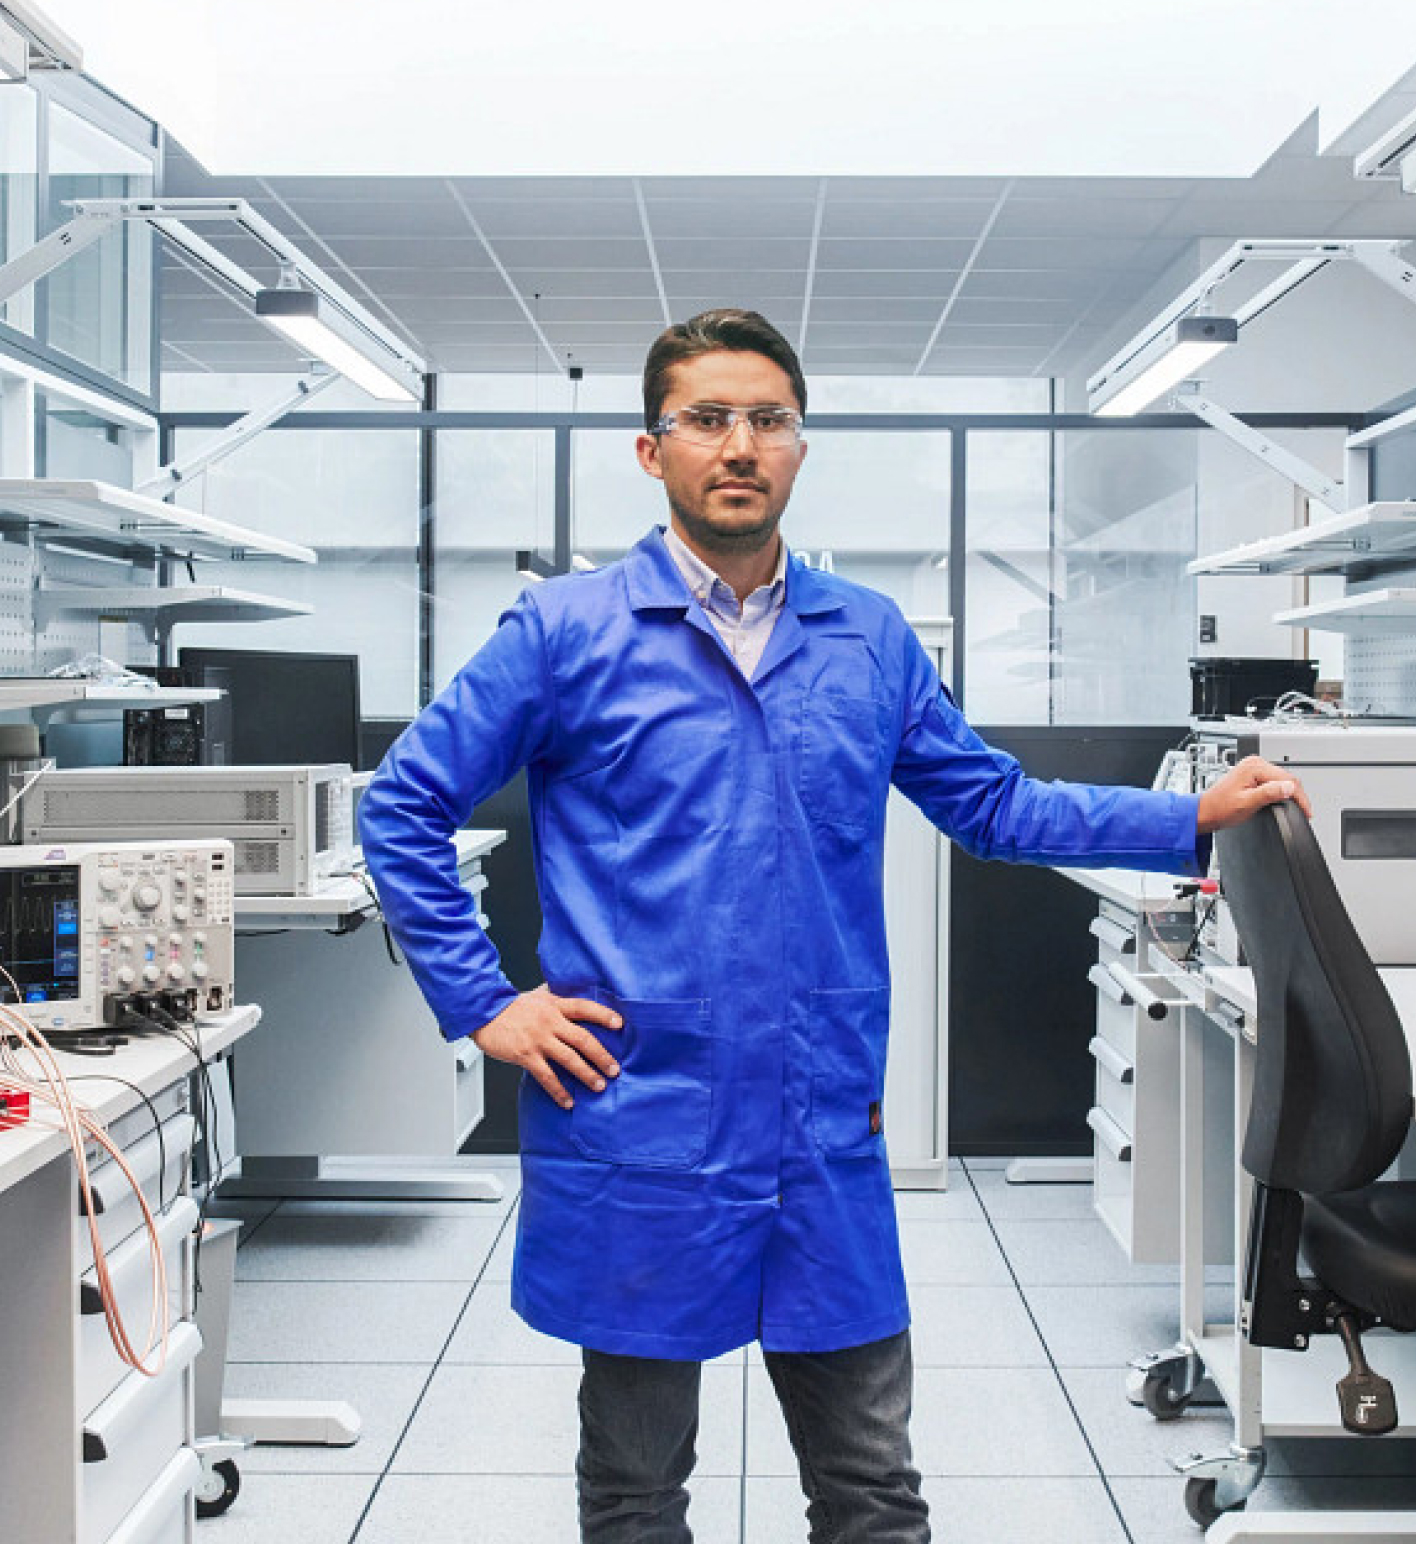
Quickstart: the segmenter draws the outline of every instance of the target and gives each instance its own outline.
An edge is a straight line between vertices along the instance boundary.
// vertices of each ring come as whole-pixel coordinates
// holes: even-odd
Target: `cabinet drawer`
[[[173,1327],[167,1364],[155,1379],[132,1374],[86,1419],[83,1429],[81,1544],[103,1544],[150,1490],[190,1440],[191,1366],[201,1347],[200,1335],[189,1322]]]
[[[189,1544],[188,1519],[191,1505],[190,1498],[200,1481],[202,1469],[200,1460],[191,1448],[183,1448],[170,1462],[147,1492],[109,1537],[106,1544]]]
[[[1095,1212],[1115,1238],[1128,1257],[1132,1254],[1134,1209],[1133,1164],[1112,1151],[1112,1146],[1098,1135],[1095,1142],[1093,1203]]]
[[[1129,1138],[1136,1130],[1134,1068],[1107,1042],[1098,1036],[1091,1041],[1090,1051],[1096,1063],[1095,1087],[1097,1107],[1107,1114]]]
[[[124,1150],[124,1160],[139,1182],[151,1210],[156,1213],[163,1202],[169,1204],[181,1193],[195,1135],[195,1120],[185,1112],[163,1122],[156,1131],[149,1122],[145,1133]],[[111,1161],[90,1175],[98,1229],[104,1248],[111,1251],[143,1225],[142,1211],[136,1195],[119,1166]],[[92,1241],[80,1201],[78,1228],[78,1253],[85,1269],[93,1264]]]
[[[109,1396],[132,1371],[119,1357],[108,1332],[93,1268],[81,1277],[78,1359],[78,1410],[87,1414]],[[149,1240],[145,1229],[135,1234],[108,1254],[109,1273],[130,1339],[140,1348],[144,1344],[152,1309],[154,1282]],[[198,1220],[198,1207],[190,1198],[182,1197],[166,1212],[157,1216],[157,1229],[167,1273],[169,1318],[174,1329],[189,1313],[187,1242]]]

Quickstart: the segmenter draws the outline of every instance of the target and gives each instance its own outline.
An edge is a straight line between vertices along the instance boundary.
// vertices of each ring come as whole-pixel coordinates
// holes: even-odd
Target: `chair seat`
[[[1416,1182],[1381,1182],[1356,1191],[1305,1198],[1302,1249],[1308,1266],[1321,1284],[1355,1308],[1378,1316],[1395,1330],[1416,1331]]]

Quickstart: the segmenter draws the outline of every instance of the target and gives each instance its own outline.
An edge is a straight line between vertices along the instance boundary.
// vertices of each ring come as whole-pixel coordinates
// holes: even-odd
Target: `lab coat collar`
[[[661,609],[688,612],[693,597],[664,540],[663,528],[656,526],[630,551],[625,560],[626,581],[630,605],[635,611]],[[809,568],[796,555],[788,554],[785,608],[805,617],[834,611],[844,606],[845,600],[825,576]]]

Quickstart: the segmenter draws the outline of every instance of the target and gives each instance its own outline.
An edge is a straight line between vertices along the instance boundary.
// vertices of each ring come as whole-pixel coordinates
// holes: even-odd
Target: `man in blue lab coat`
[[[791,345],[757,313],[718,310],[664,332],[646,361],[641,467],[664,484],[671,516],[618,563],[527,589],[480,651],[392,749],[362,803],[362,839],[389,920],[448,1039],[471,1035],[487,1055],[521,1065],[522,1196],[512,1291],[515,1308],[533,1327],[584,1347],[578,1473],[582,1538],[590,1544],[680,1544],[688,1539],[686,1482],[694,1462],[700,1363],[758,1339],[786,1418],[817,1544],[922,1544],[930,1531],[906,1432],[912,1391],[907,1312],[881,1111],[890,998],[881,877],[886,798],[893,783],[968,852],[1010,860],[1197,872],[1205,833],[1301,791],[1274,768],[1250,761],[1198,799],[1169,793],[1037,782],[973,734],[893,601],[791,558],[777,530],[802,461],[806,384]],[[507,980],[457,878],[450,839],[472,808],[526,767],[545,929],[539,950],[547,986],[522,994]]]

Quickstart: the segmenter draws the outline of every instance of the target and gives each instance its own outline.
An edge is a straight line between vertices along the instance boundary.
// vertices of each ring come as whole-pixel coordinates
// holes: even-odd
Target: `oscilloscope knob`
[[[115,929],[122,925],[122,911],[117,905],[109,904],[99,908],[98,916],[100,924],[106,929]]]
[[[151,884],[145,884],[137,887],[133,895],[134,904],[141,910],[148,911],[156,909],[162,901],[162,892],[158,886]]]

